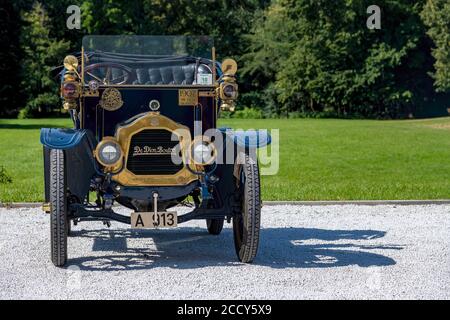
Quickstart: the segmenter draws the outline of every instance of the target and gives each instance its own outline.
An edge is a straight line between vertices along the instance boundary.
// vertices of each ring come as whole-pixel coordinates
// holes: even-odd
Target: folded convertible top
[[[185,55],[181,56],[159,55],[149,55],[127,54],[120,53],[104,52],[95,51],[93,52],[86,52],[86,54],[88,59],[87,64],[102,62],[109,62],[126,64],[131,66],[140,65],[150,65],[154,66],[171,64],[174,65],[183,65],[197,62],[202,64],[206,64],[210,65],[212,61],[208,59],[198,57],[194,57]]]

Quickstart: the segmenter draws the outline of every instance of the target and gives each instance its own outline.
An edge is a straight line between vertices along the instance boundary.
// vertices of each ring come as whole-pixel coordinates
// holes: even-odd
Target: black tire
[[[72,231],[72,223],[69,219],[67,223],[68,224],[67,227],[67,233],[68,237],[73,236]]]
[[[50,192],[51,212],[50,217],[51,247],[51,259],[54,265],[59,267],[64,266],[67,260],[67,239],[70,222],[67,217],[66,176],[64,158],[64,152],[61,150],[52,149],[50,152]]]
[[[240,167],[239,174],[241,178],[238,188],[240,203],[240,211],[233,216],[233,231],[235,248],[239,261],[246,263],[251,263],[256,256],[259,244],[261,212],[260,191],[260,181],[259,170],[257,160],[246,154],[242,156],[246,159]]]
[[[224,219],[208,219],[206,220],[207,224],[207,227],[209,234],[214,235],[219,235],[221,232],[223,228],[224,223]]]

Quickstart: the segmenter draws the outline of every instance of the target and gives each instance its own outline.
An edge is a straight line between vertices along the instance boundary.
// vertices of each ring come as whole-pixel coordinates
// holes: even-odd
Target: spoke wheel
[[[239,261],[246,263],[251,263],[256,256],[259,244],[261,212],[260,193],[260,181],[258,164],[256,160],[246,154],[242,155],[245,161],[240,167],[239,171],[238,192],[238,199],[240,199],[240,212],[236,212],[233,217],[233,231],[235,248]]]
[[[51,244],[51,259],[54,265],[59,267],[64,266],[67,260],[67,240],[69,229],[69,222],[67,215],[66,178],[64,158],[64,152],[61,150],[52,149],[50,152],[50,197],[51,207],[50,222]]]

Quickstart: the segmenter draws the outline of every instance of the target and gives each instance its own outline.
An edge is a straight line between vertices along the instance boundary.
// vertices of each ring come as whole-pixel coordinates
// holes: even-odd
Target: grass
[[[345,200],[368,199],[439,199],[450,198],[450,118],[421,120],[391,121],[312,119],[243,120],[239,119],[223,120],[221,125],[239,128],[259,128],[280,129],[280,170],[276,176],[262,176],[262,192],[264,200]],[[12,178],[12,184],[0,184],[0,201],[6,202],[27,201],[43,201],[42,147],[39,142],[39,128],[43,126],[70,126],[69,120],[61,119],[41,119],[39,120],[0,120],[0,163]]]
[[[7,184],[0,184],[0,202],[28,202],[43,201],[44,184],[43,179],[43,165],[42,146],[39,139],[41,127],[70,127],[71,123],[69,119],[44,119],[22,120],[6,120],[0,119],[0,166],[4,167],[8,176],[12,178],[12,182]]]

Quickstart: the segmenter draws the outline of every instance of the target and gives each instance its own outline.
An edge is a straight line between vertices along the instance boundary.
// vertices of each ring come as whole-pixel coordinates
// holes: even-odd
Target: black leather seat
[[[196,63],[186,65],[182,66],[177,65],[173,66],[153,67],[148,68],[144,67],[136,69],[136,80],[132,83],[135,84],[160,85],[190,85],[194,83],[194,79],[195,69]],[[200,64],[198,68],[198,73],[211,73],[210,69],[206,65]]]

